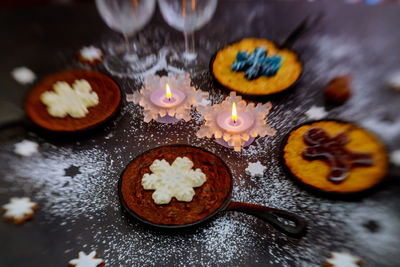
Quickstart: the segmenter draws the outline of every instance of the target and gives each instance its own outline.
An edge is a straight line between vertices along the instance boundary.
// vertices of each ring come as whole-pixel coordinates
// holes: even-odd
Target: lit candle
[[[171,98],[171,94],[172,96],[169,85],[168,84],[167,82],[166,85],[166,95],[170,103]]]
[[[219,127],[230,133],[240,133],[245,131],[249,129],[254,123],[254,115],[245,111],[238,110],[236,109],[236,105],[234,102],[231,110],[225,110],[220,113],[217,117],[217,121],[216,121]]]
[[[183,92],[175,88],[171,89],[167,82],[166,84],[165,89],[166,90],[162,89],[157,90],[151,95],[150,99],[152,103],[160,107],[165,108],[173,108],[177,106],[184,101],[184,100],[186,96]]]
[[[147,123],[153,120],[162,123],[175,123],[181,120],[188,122],[191,118],[192,106],[198,103],[202,103],[208,97],[208,93],[197,89],[191,86],[191,81],[189,73],[185,73],[174,76],[162,77],[156,75],[148,74],[146,77],[145,86],[131,95],[127,95],[127,101],[140,105],[143,109],[143,120]]]
[[[221,103],[199,108],[198,109],[205,121],[205,124],[200,128],[196,134],[196,136],[200,138],[205,137],[210,138],[214,137],[216,142],[226,147],[234,149],[234,151],[241,151],[242,148],[251,144],[257,136],[263,137],[267,135],[273,136],[277,132],[266,123],[265,118],[272,106],[269,102],[265,104],[258,103],[256,106],[254,103],[248,104],[239,96],[237,96],[235,92],[231,92],[229,96]]]
[[[235,125],[236,123],[237,117],[236,104],[237,103],[233,102],[232,109],[232,118]]]

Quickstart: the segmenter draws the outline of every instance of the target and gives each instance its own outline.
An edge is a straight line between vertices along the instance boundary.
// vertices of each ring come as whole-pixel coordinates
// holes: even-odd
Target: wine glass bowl
[[[96,0],[96,5],[101,16],[107,25],[113,30],[129,36],[133,35],[147,24],[151,18],[154,12],[155,6],[155,0]]]
[[[162,15],[165,21],[172,27],[180,31],[185,32],[189,34],[199,29],[205,25],[212,17],[215,11],[217,4],[218,0],[192,0],[188,1],[184,0],[158,0]]]
[[[150,21],[155,9],[155,0],[96,0],[95,2],[100,15],[106,24],[113,30],[122,34],[125,40],[125,46],[115,46],[114,53],[106,58],[104,64],[107,69],[112,73],[118,75],[127,75],[140,73],[152,66],[156,60],[156,56],[148,53],[143,53],[139,44],[134,43],[133,45],[129,43],[129,37],[133,36],[145,26]]]
[[[185,61],[185,66],[193,65],[193,64],[200,53],[201,55],[209,54],[209,51],[201,51],[201,53],[195,49],[194,32],[202,27],[212,18],[217,6],[218,0],[158,0],[162,16],[167,23],[172,27],[184,33],[185,43],[185,51],[183,54],[183,58]]]

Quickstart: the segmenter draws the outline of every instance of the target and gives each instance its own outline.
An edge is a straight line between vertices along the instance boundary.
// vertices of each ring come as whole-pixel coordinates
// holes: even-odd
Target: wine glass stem
[[[194,40],[195,36],[194,38],[194,31],[191,35],[191,47],[192,53],[195,53],[195,38]]]
[[[184,32],[185,47],[185,52],[188,53],[189,53],[189,45],[188,34],[185,30]]]
[[[126,52],[128,55],[131,51],[129,43],[129,39],[127,35],[128,34],[123,33],[123,35],[125,42],[126,48]]]
[[[184,34],[185,44],[185,52],[189,54],[191,53],[195,53],[195,47],[194,36],[194,32],[190,34],[190,38],[189,36],[189,32],[188,34],[185,30]]]

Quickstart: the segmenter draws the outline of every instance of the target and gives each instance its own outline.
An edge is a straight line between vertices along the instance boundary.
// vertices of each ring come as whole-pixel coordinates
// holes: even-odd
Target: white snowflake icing
[[[70,260],[69,263],[69,264],[74,266],[77,267],[96,267],[104,263],[104,260],[99,258],[96,258],[97,254],[95,251],[93,251],[87,255],[83,252],[82,251],[78,253],[78,258]]]
[[[83,118],[89,113],[88,108],[95,106],[99,103],[99,99],[97,93],[93,91],[89,83],[86,80],[82,79],[81,80],[77,80],[73,83],[72,88],[67,82],[57,81],[53,86],[54,91],[47,91],[42,94],[40,98],[43,103],[47,106],[47,110],[51,116],[63,118],[69,114],[72,118]]]
[[[242,100],[241,96],[236,96],[236,92],[231,92],[229,96],[220,104],[216,104],[212,106],[209,105],[205,106],[200,106],[196,109],[201,113],[205,120],[205,124],[200,128],[196,135],[200,138],[204,137],[211,138],[214,136],[216,138],[222,138],[229,146],[233,147],[235,151],[240,151],[243,145],[252,137],[265,137],[266,135],[273,136],[276,134],[276,130],[271,128],[264,119],[269,113],[272,106],[270,102],[265,104],[259,103],[256,105],[252,103],[247,104],[246,101]],[[217,122],[217,118],[221,111],[231,108],[234,101],[236,104],[237,112],[242,111],[250,113],[254,116],[254,123],[248,130],[240,133],[229,133],[220,127]]]
[[[132,94],[128,94],[126,98],[128,102],[132,102],[143,107],[144,121],[149,123],[152,119],[156,120],[158,116],[163,117],[167,115],[188,121],[190,120],[190,116],[191,106],[202,101],[208,97],[208,93],[198,90],[190,85],[191,81],[189,72],[169,77],[161,77],[157,75],[147,75],[146,78],[145,87],[140,90],[140,92],[136,92]],[[185,94],[185,99],[177,106],[173,108],[164,108],[156,105],[150,100],[153,93],[161,88],[166,88],[166,83],[168,83],[171,88],[177,88]]]
[[[36,203],[31,201],[31,199],[27,197],[17,198],[18,197],[14,197],[10,199],[10,202],[2,206],[2,207],[5,211],[4,218],[12,220],[16,222],[16,223],[20,223],[24,221],[26,219],[33,215],[34,211],[37,207]]]
[[[306,115],[308,119],[313,120],[319,120],[325,117],[326,117],[327,113],[324,107],[320,107],[313,105],[310,109],[305,112],[305,116]]]
[[[152,174],[145,174],[142,179],[142,185],[145,190],[156,190],[151,196],[156,204],[166,204],[170,202],[173,196],[179,201],[191,202],[195,193],[192,187],[200,187],[206,180],[205,174],[198,168],[193,171],[193,163],[188,157],[177,157],[171,166],[165,159],[161,160],[155,160],[150,167]]]
[[[102,58],[103,54],[101,50],[101,49],[91,45],[92,46],[84,46],[79,52],[83,58],[89,61],[95,60],[99,60]]]
[[[260,161],[258,161],[254,163],[249,163],[247,168],[245,170],[246,174],[250,175],[252,177],[263,177],[264,173],[266,169],[267,168],[263,165],[262,165]]]
[[[11,73],[13,78],[18,82],[22,84],[28,84],[33,82],[36,78],[36,76],[33,71],[28,68],[23,66],[24,67],[18,67],[14,69],[13,69]]]
[[[28,140],[24,140],[20,142],[15,144],[14,147],[14,153],[15,153],[22,156],[28,157],[38,152],[38,143]]]
[[[347,252],[333,252],[332,251],[331,256],[326,262],[330,264],[334,267],[359,267],[361,262],[360,258],[354,256]]]
[[[392,152],[391,152],[390,156],[390,160],[394,165],[399,166],[400,166],[400,149],[396,150]]]

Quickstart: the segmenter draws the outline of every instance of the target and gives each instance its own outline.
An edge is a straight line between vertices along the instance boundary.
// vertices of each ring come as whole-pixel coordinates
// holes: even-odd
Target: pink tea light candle
[[[208,93],[198,90],[190,86],[191,81],[189,73],[179,75],[170,77],[162,77],[155,75],[148,75],[146,78],[145,87],[139,91],[127,96],[127,100],[143,107],[144,121],[149,123],[152,119],[161,123],[175,123],[182,119],[186,121],[190,121],[190,114],[191,106],[201,102],[208,97]]]
[[[251,144],[257,136],[263,137],[267,135],[274,136],[276,131],[269,126],[264,119],[268,114],[272,106],[269,102],[265,104],[258,104],[256,107],[254,103],[247,104],[240,96],[236,96],[236,92],[232,92],[221,104],[217,104],[212,106],[200,107],[198,109],[203,116],[206,122],[197,133],[198,138],[206,137],[211,139],[214,135],[216,142],[226,147],[232,148],[236,151],[240,151],[242,147],[245,147]]]

